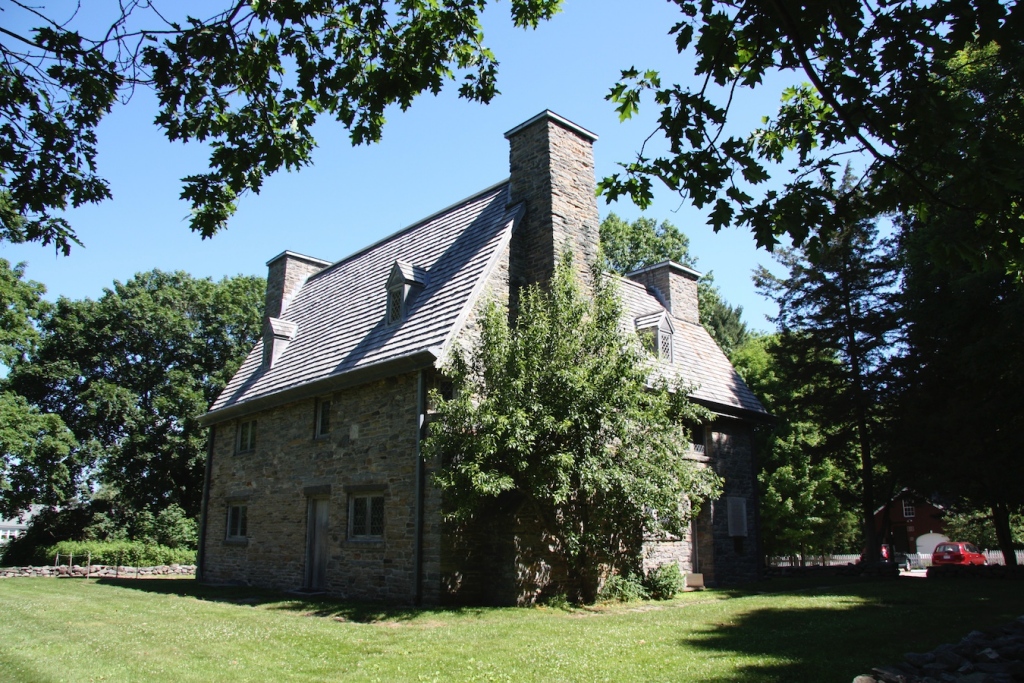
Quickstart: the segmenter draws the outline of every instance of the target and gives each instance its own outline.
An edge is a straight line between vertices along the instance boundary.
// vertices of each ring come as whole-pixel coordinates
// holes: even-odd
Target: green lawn
[[[0,581],[0,681],[535,681],[848,681],[875,665],[897,661],[904,652],[928,650],[941,643],[955,641],[973,629],[996,626],[1024,614],[1024,592],[1017,582],[902,579],[878,582],[831,579],[828,587],[779,579],[742,591],[706,591],[685,594],[670,602],[602,606],[591,609],[518,609],[404,610],[302,599],[245,588],[210,588],[183,579],[121,580],[8,579]]]

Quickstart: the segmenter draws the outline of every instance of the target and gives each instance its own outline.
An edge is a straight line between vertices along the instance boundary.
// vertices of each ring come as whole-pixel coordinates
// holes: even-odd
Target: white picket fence
[[[771,565],[778,567],[803,566],[838,566],[857,563],[861,557],[857,554],[837,554],[827,556],[805,557],[802,564],[799,558],[778,557],[771,560]],[[913,568],[925,568],[931,565],[931,555],[914,553],[906,555]],[[1005,564],[1002,552],[998,550],[986,550],[984,553],[990,565]],[[1016,550],[1015,554],[1018,565],[1024,565],[1024,550]]]

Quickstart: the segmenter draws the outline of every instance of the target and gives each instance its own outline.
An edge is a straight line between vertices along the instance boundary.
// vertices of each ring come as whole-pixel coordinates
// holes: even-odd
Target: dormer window
[[[403,261],[395,261],[388,279],[386,288],[387,292],[386,321],[388,325],[400,323],[406,316],[411,299],[416,292],[425,286],[427,278],[426,271]]]
[[[668,314],[660,312],[638,317],[635,322],[637,334],[644,349],[660,360],[667,362],[673,362],[673,346],[674,328]]]

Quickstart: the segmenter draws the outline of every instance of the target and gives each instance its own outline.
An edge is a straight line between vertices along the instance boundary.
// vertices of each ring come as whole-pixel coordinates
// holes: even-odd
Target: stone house
[[[269,261],[264,336],[202,420],[210,429],[199,559],[200,579],[211,582],[239,582],[280,589],[320,591],[347,598],[421,604],[452,602],[529,603],[559,576],[544,552],[543,533],[520,511],[509,511],[506,525],[475,536],[457,535],[442,522],[440,496],[430,477],[439,463],[424,461],[419,451],[429,418],[428,390],[444,381],[439,369],[455,345],[472,343],[486,301],[513,299],[521,285],[546,280],[568,246],[585,282],[598,254],[598,225],[592,146],[597,136],[547,110],[508,132],[512,176],[340,261],[331,262],[286,251]],[[706,508],[685,539],[651,539],[648,565],[677,562],[685,572],[703,571],[706,583],[732,583],[756,578],[760,567],[752,429],[766,414],[697,319],[697,272],[669,261],[622,278],[619,289],[631,324],[650,341],[662,369],[697,387],[691,397],[712,410],[717,419],[698,433],[691,457],[715,468],[725,479],[725,495]]]

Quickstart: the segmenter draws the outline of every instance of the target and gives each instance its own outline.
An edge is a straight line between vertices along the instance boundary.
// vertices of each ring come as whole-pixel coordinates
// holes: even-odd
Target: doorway
[[[304,589],[312,591],[324,591],[328,556],[328,520],[329,498],[308,498],[307,545]]]

